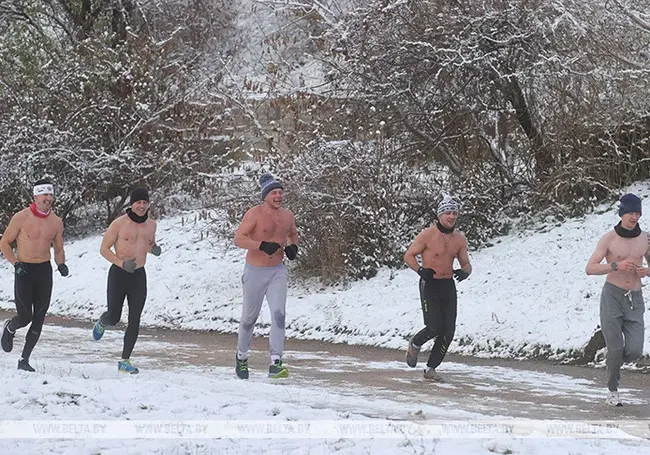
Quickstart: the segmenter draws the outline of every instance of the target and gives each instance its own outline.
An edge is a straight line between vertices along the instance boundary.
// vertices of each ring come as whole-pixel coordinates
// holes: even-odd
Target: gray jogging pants
[[[610,391],[618,390],[620,375],[620,368],[623,363],[634,361],[642,355],[644,340],[644,303],[642,291],[629,291],[618,287],[606,281],[602,290],[600,302],[600,316],[602,332],[607,346],[606,366],[607,372],[607,386]]]
[[[271,362],[282,358],[285,334],[285,312],[287,292],[287,270],[283,264],[269,267],[260,267],[246,264],[242,275],[243,297],[242,315],[238,332],[238,358],[243,359],[248,358],[248,351],[252,340],[255,324],[259,316],[263,301],[266,296],[271,316],[271,325],[269,338]]]

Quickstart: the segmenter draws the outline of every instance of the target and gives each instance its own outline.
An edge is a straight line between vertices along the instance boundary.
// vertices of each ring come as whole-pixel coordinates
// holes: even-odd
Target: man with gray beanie
[[[262,204],[256,206],[248,210],[236,232],[234,241],[237,246],[247,250],[244,271],[242,276],[243,296],[242,315],[238,332],[238,344],[235,359],[235,373],[241,379],[249,379],[248,353],[255,326],[265,296],[266,297],[271,315],[270,340],[270,357],[269,378],[288,378],[288,371],[282,361],[285,332],[285,312],[287,292],[287,271],[283,263],[284,255],[290,260],[296,259],[298,251],[298,235],[294,216],[291,211],[283,207],[284,190],[282,184],[268,174],[263,174],[260,178]]]
[[[404,254],[404,262],[420,276],[419,285],[421,305],[425,327],[410,339],[406,355],[406,364],[414,369],[417,365],[418,355],[422,346],[431,339],[435,339],[423,378],[435,381],[442,381],[442,377],[436,372],[436,368],[440,365],[454,336],[457,312],[457,299],[456,286],[453,278],[460,282],[467,278],[473,272],[469,261],[467,240],[464,235],[455,229],[459,208],[458,203],[447,194],[439,204],[437,211],[438,221],[436,225],[423,230]],[[461,268],[453,269],[455,259],[459,262]],[[417,255],[421,256],[422,266],[417,261]]]
[[[112,264],[108,271],[107,290],[107,310],[100,317],[93,329],[93,337],[97,342],[101,339],[107,326],[114,326],[120,321],[125,298],[127,299],[129,308],[127,325],[121,358],[118,362],[118,371],[127,374],[137,374],[140,370],[131,364],[130,358],[139,334],[140,321],[147,295],[147,277],[144,266],[146,262],[147,254],[160,255],[162,250],[156,243],[155,237],[157,225],[155,220],[149,219],[149,191],[143,187],[133,189],[130,196],[130,205],[125,214],[114,220],[104,234],[99,253]]]
[[[602,333],[607,347],[606,364],[608,394],[606,398],[606,404],[614,406],[622,406],[618,389],[622,363],[634,361],[641,356],[644,342],[644,301],[641,288],[641,278],[648,275],[649,269],[642,265],[644,257],[650,264],[650,237],[646,231],[642,231],[638,223],[642,213],[642,202],[636,195],[630,193],[620,197],[618,214],[622,219],[613,229],[602,236],[586,266],[586,275],[607,275],[600,297],[600,320]],[[606,263],[602,264],[604,258]]]

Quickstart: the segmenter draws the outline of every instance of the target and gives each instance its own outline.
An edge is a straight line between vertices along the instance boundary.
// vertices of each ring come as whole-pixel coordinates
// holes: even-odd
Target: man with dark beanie
[[[136,374],[140,371],[130,363],[130,358],[139,334],[140,320],[147,294],[147,279],[145,269],[146,258],[148,253],[158,256],[162,253],[155,240],[157,223],[148,217],[149,195],[147,188],[135,188],[130,195],[130,205],[125,214],[113,221],[105,233],[100,248],[100,254],[112,264],[108,271],[107,294],[107,311],[103,313],[93,328],[93,339],[101,340],[106,326],[114,326],[120,321],[124,300],[127,299],[129,308],[128,317],[128,325],[125,333],[122,355],[118,363],[118,371],[130,374]]]
[[[607,347],[606,364],[608,393],[605,404],[616,406],[622,406],[618,390],[621,364],[625,362],[631,362],[641,357],[644,340],[644,301],[641,288],[641,279],[650,273],[648,268],[642,266],[644,256],[650,264],[650,237],[646,231],[642,231],[638,223],[642,213],[642,202],[635,194],[625,194],[620,200],[618,213],[622,220],[613,229],[602,236],[586,266],[586,275],[607,275],[600,297],[600,320],[602,333]],[[602,264],[604,258],[606,263]]]
[[[54,185],[49,179],[41,179],[34,184],[32,193],[34,201],[30,205],[13,216],[0,242],[0,248],[6,259],[15,267],[15,300],[17,315],[5,323],[1,340],[2,349],[6,352],[11,352],[13,348],[13,341],[16,330],[29,325],[21,358],[18,363],[18,369],[31,372],[36,371],[29,363],[29,358],[40,336],[46,314],[50,304],[53,283],[50,248],[54,247],[54,258],[59,272],[63,277],[68,275],[63,244],[63,221],[51,211],[54,200]],[[15,240],[17,248],[15,254],[11,245]]]
[[[285,332],[285,312],[287,292],[287,272],[283,262],[284,255],[290,260],[296,259],[298,251],[298,235],[293,213],[282,206],[284,193],[282,185],[269,174],[263,174],[260,178],[262,204],[256,206],[248,210],[237,230],[234,241],[237,246],[247,250],[246,261],[242,278],[243,294],[242,315],[238,332],[238,344],[235,359],[235,372],[240,379],[248,379],[248,353],[255,326],[265,296],[272,316],[269,339],[271,364],[268,375],[273,378],[283,378],[288,376],[288,371],[282,361]]]

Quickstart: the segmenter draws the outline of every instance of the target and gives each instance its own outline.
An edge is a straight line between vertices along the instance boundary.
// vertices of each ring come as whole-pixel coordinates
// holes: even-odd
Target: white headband
[[[45,194],[50,194],[54,195],[54,189],[52,184],[42,184],[38,185],[35,185],[33,189],[33,195],[35,196]]]

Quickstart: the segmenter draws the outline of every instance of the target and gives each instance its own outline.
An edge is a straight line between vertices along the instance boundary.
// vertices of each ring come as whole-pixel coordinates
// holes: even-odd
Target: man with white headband
[[[436,225],[423,230],[404,254],[404,262],[420,276],[419,286],[421,303],[425,327],[410,339],[406,355],[406,362],[411,368],[416,368],[419,352],[422,346],[431,339],[435,340],[423,378],[436,381],[444,380],[435,370],[443,360],[455,333],[457,310],[457,294],[453,277],[459,282],[467,278],[473,270],[469,261],[467,240],[464,235],[455,229],[459,208],[458,203],[446,194],[437,209],[438,221]],[[453,269],[455,258],[459,263],[461,268]],[[417,255],[421,255],[422,266],[417,261]]]
[[[32,323],[26,335],[22,355],[18,363],[18,369],[33,372],[34,368],[29,363],[29,358],[40,336],[46,313],[50,304],[53,283],[50,248],[54,247],[54,257],[60,273],[64,277],[68,275],[63,244],[63,221],[53,213],[51,208],[54,200],[54,186],[50,180],[44,179],[36,182],[33,188],[34,202],[28,207],[15,214],[8,225],[0,242],[0,250],[15,269],[15,300],[17,315],[5,322],[1,340],[2,349],[6,352],[12,352],[15,331]],[[11,245],[15,240],[17,248],[15,254]]]

